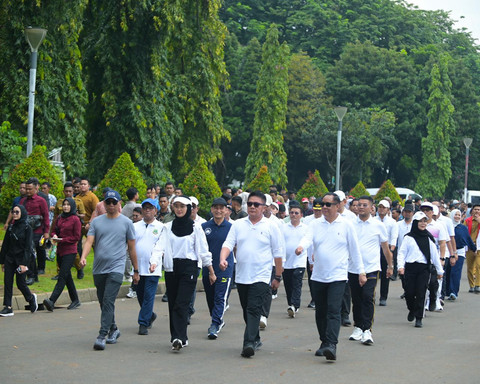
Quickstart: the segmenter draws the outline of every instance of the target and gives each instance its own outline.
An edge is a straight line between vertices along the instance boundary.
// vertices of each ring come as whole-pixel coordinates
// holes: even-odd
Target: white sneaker
[[[274,294],[273,296],[272,294],[272,300],[276,299],[278,296],[278,294]]]
[[[361,338],[361,342],[366,345],[371,345],[374,343],[373,340],[372,335],[370,330],[365,330],[367,331],[364,331]]]
[[[267,326],[267,318],[265,316],[261,316],[259,326],[260,330],[265,330]]]
[[[293,306],[289,306],[287,309],[288,316],[291,318],[295,318],[295,315],[296,311],[294,306],[292,305]]]
[[[183,346],[183,344],[181,340],[179,339],[174,339],[172,343],[172,350],[177,351],[179,351]],[[186,346],[189,344],[185,343],[188,344],[184,346]]]
[[[129,291],[126,295],[127,298],[137,298],[137,294],[136,291],[134,291],[130,286]]]
[[[352,333],[349,338],[349,340],[361,341],[363,333],[362,329],[358,327],[354,327],[354,329]]]

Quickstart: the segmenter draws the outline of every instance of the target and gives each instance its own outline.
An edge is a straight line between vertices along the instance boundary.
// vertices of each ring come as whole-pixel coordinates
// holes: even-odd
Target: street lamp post
[[[473,139],[471,138],[465,137],[463,140],[464,144],[466,148],[466,152],[465,169],[465,176],[464,195],[464,202],[467,203],[467,191],[468,175],[468,171],[469,153],[469,149],[472,143]]]
[[[29,94],[28,117],[27,144],[27,156],[31,155],[33,143],[33,127],[34,113],[35,91],[36,74],[38,49],[45,37],[47,30],[42,28],[28,27],[25,30],[25,35],[31,49],[31,58],[29,82]]]
[[[347,111],[347,107],[338,106],[334,108],[334,110],[336,115],[339,123],[337,135],[337,150],[336,169],[335,186],[335,190],[340,190],[340,169],[341,151],[341,147],[342,125],[342,121]]]

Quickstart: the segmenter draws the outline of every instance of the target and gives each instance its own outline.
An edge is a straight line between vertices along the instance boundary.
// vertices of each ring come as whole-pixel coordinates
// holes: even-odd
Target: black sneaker
[[[407,321],[412,322],[415,318],[414,314],[413,312],[409,312],[407,317]]]
[[[34,293],[32,293],[32,297],[30,301],[29,302],[30,309],[31,313],[35,313],[38,309],[37,295]]]
[[[144,325],[139,325],[139,329],[138,334],[141,335],[148,335],[148,327]]]
[[[157,319],[157,314],[154,312],[153,311],[151,318],[150,317],[150,322],[148,326],[146,327],[149,329],[153,328],[152,327],[153,322]]]
[[[59,275],[58,274],[54,276],[50,279],[53,280],[54,280],[54,281],[59,279]]]
[[[81,302],[80,304],[79,300],[74,300],[67,308],[68,310],[72,310],[77,308],[81,306]]]
[[[117,342],[117,340],[121,335],[120,331],[116,328],[110,330],[107,336],[106,341],[107,344],[116,344]]]
[[[3,317],[7,317],[14,316],[13,308],[5,306],[1,312],[0,310],[0,316]]]
[[[96,350],[104,350],[105,348],[106,340],[104,336],[101,336],[99,335],[96,340],[93,347],[95,351]]]
[[[44,275],[45,274],[45,270],[41,269],[39,269],[38,272],[39,275]]]
[[[247,358],[254,356],[255,352],[255,350],[253,346],[249,345],[244,347],[241,353],[241,356]]]
[[[34,284],[35,283],[35,279],[32,277],[30,277],[26,279],[26,284],[29,285],[29,286]]]
[[[44,307],[48,310],[48,311],[53,312],[54,308],[54,303],[49,299],[44,299],[43,302]]]
[[[307,307],[310,308],[315,309],[315,302],[312,300],[308,305]]]
[[[162,302],[168,302],[168,298],[166,292],[162,297]]]

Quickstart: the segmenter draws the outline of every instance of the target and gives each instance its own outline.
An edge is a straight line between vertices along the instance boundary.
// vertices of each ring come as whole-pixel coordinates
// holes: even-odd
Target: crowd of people
[[[115,300],[124,281],[131,281],[128,298],[136,298],[140,307],[138,317],[139,335],[147,335],[157,317],[154,306],[159,280],[163,275],[167,291],[161,300],[168,302],[171,349],[177,352],[188,345],[188,326],[195,307],[197,280],[201,274],[211,321],[206,334],[209,339],[217,339],[225,324],[224,317],[232,289],[237,288],[245,324],[241,356],[249,358],[262,346],[261,331],[266,328],[272,302],[282,281],[286,295],[286,314],[294,319],[301,307],[303,282],[306,274],[310,294],[307,307],[315,309],[315,320],[321,344],[315,354],[336,361],[340,326],[351,326],[350,311],[353,315],[353,332],[348,339],[368,345],[374,344],[373,333],[377,283],[380,279],[379,306],[387,306],[390,280],[401,279],[407,310],[407,320],[421,329],[426,311],[443,311],[445,300],[458,300],[463,262],[467,260],[469,292],[480,293],[480,255],[476,252],[480,218],[480,204],[469,207],[458,202],[408,200],[400,202],[384,198],[376,204],[371,196],[349,197],[342,191],[330,192],[321,197],[303,198],[297,202],[295,193],[271,187],[270,193],[224,188],[221,196],[214,199],[206,218],[200,218],[198,197],[185,195],[181,189],[168,182],[163,188],[154,184],[145,191],[147,198],[139,203],[139,192],[133,187],[126,191],[128,200],[124,205],[118,191],[105,187],[102,202],[92,192],[88,178],[78,178],[64,184],[63,199],[49,194],[50,185],[32,177],[20,185],[20,196],[15,198],[5,225],[6,233],[0,254],[0,260],[4,273],[4,306],[0,317],[13,316],[12,295],[14,278],[32,313],[38,309],[37,296],[28,289],[45,271],[46,249],[53,244],[56,248],[57,271],[55,288],[43,305],[49,311],[54,311],[55,303],[66,286],[71,302],[67,309],[72,310],[81,306],[71,271],[75,267],[78,279],[83,279],[88,254],[94,249],[92,273],[101,310],[100,329],[94,344],[94,350],[104,350],[107,344],[115,344],[121,335],[115,320]]]

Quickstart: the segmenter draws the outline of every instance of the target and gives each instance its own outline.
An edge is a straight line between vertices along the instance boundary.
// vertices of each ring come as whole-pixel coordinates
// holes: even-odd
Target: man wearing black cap
[[[87,239],[84,246],[80,262],[83,268],[86,264],[86,259],[95,241],[94,259],[92,272],[95,285],[97,289],[97,295],[101,310],[101,325],[99,333],[94,345],[94,350],[104,350],[106,343],[115,344],[120,334],[115,322],[114,312],[115,308],[115,300],[123,280],[127,243],[134,270],[133,281],[138,284],[139,276],[135,244],[135,232],[132,221],[118,211],[117,205],[121,199],[118,192],[112,190],[107,192],[105,198],[106,214],[99,216],[93,220],[87,234]]]
[[[232,224],[225,219],[225,212],[227,209],[227,204],[224,198],[217,198],[212,201],[211,210],[213,219],[203,223],[202,227],[205,233],[209,248],[209,250],[212,254],[212,263],[217,279],[214,285],[210,284],[208,271],[205,267],[202,276],[203,283],[211,319],[211,324],[207,333],[208,338],[213,340],[217,338],[218,334],[225,324],[223,318],[226,306],[226,302],[228,295],[232,278],[234,262],[232,251],[227,258],[228,266],[223,272],[219,267],[220,263],[220,251]]]

